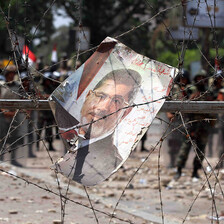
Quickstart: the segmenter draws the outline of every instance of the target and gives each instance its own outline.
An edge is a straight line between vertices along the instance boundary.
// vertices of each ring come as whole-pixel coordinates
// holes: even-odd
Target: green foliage
[[[9,54],[11,49],[10,44],[8,31],[10,31],[13,36],[19,36],[23,38],[28,45],[32,45],[33,39],[40,38],[44,37],[45,39],[49,40],[54,30],[53,23],[53,16],[51,8],[48,11],[51,2],[47,0],[40,0],[36,1],[30,0],[25,1],[23,0],[5,0],[0,2],[1,11],[0,16],[0,54],[2,58]],[[44,12],[49,11],[46,13]]]
[[[190,64],[195,61],[200,61],[201,56],[200,53],[198,49],[188,49],[185,54],[184,61],[184,67],[189,68]]]
[[[115,0],[86,0],[82,1],[72,0],[58,0],[54,2],[54,7],[48,10],[52,2],[49,0],[40,0],[36,1],[32,0],[5,0],[0,2],[0,6],[4,12],[5,17],[9,22],[8,24],[10,29],[17,35],[24,37],[28,43],[32,42],[33,38],[39,38],[43,45],[51,44],[50,42],[51,37],[54,32],[53,21],[53,12],[55,12],[59,9],[63,9],[74,21],[73,26],[86,26],[90,28],[91,34],[91,46],[96,46],[104,39],[108,36],[115,37],[137,26],[154,15],[160,10],[166,7],[166,3],[161,0],[125,0],[121,1]],[[150,56],[151,52],[150,44],[150,40],[152,33],[150,29],[150,24],[145,24],[145,25],[119,38],[118,39],[139,53],[140,53]],[[0,31],[3,30],[7,35],[7,32],[3,15],[0,15]],[[164,17],[158,16],[155,21],[161,21]],[[37,26],[37,30],[33,36],[33,33],[33,32]],[[12,5],[9,7],[9,3]],[[6,39],[6,36],[2,39]]]
[[[173,66],[177,67],[179,62],[178,59],[178,54],[170,51],[164,51],[158,56],[157,60],[170,65]],[[184,59],[184,66],[185,68],[189,68],[190,64],[195,61],[200,61],[201,59],[200,51],[197,49],[188,49],[185,54]],[[213,47],[212,49],[211,47],[210,52],[211,63],[214,64],[213,60],[216,56],[216,51]],[[224,49],[219,48],[219,55],[224,55]]]
[[[0,29],[6,29],[5,23],[6,25],[5,20],[8,21],[8,25],[11,30],[18,35],[24,36],[27,38],[32,38],[32,30],[38,25],[36,37],[40,37],[44,35],[49,37],[53,30],[53,19],[52,10],[49,10],[45,16],[44,13],[50,6],[50,1],[42,0],[35,1],[31,0],[27,1],[19,0],[13,0],[11,1],[7,0],[0,3],[1,8],[4,13],[0,17]]]
[[[149,18],[154,14],[158,12],[159,8],[164,6],[164,1],[159,0],[155,5],[155,1],[151,0],[142,1],[140,0],[125,0],[121,1],[107,0],[93,0],[89,1],[85,0],[83,3],[82,13],[83,13],[82,21],[84,26],[90,27],[91,31],[91,42],[94,46],[99,44],[104,38],[108,36],[115,37],[139,25],[144,21]],[[145,25],[119,38],[120,41],[132,48],[139,53],[150,55],[150,35],[152,34],[150,31],[150,24],[145,24]]]
[[[173,53],[169,51],[165,51],[167,52],[162,52],[157,59],[158,60],[164,63],[177,67],[179,63],[178,56],[178,54],[177,53]],[[200,54],[198,50],[199,49],[188,49],[185,54],[184,61],[184,67],[189,68],[190,64],[195,61],[200,61]]]
[[[178,63],[178,55],[179,54],[168,51],[164,51],[166,52],[162,52],[158,57],[157,60],[164,63],[172,66],[177,67]]]
[[[211,58],[215,58],[216,56],[216,49],[210,49],[210,56]],[[218,51],[219,56],[223,57],[224,53],[224,49],[223,48],[219,48]]]

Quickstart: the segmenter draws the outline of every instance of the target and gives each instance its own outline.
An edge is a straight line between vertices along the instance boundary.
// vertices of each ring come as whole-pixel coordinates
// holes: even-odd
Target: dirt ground
[[[119,171],[113,175],[106,181],[94,187],[90,187],[86,189],[90,198],[93,208],[101,211],[96,213],[96,219],[91,208],[86,208],[85,205],[91,207],[84,188],[79,184],[71,181],[67,196],[74,202],[68,201],[65,208],[65,223],[72,224],[101,223],[109,223],[110,216],[104,213],[112,214],[114,208],[119,199],[118,207],[115,213],[117,218],[113,218],[111,223],[134,223],[138,224],[149,223],[184,223],[192,223],[196,224],[207,223],[216,223],[216,212],[220,217],[220,223],[224,223],[222,214],[224,214],[223,197],[222,191],[220,187],[224,184],[224,170],[215,170],[219,181],[218,185],[213,173],[209,180],[209,185],[206,181],[206,175],[200,170],[201,179],[195,183],[191,177],[191,168],[187,167],[184,171],[183,175],[178,181],[174,181],[173,176],[176,170],[167,168],[167,162],[168,158],[166,152],[161,151],[160,164],[160,175],[158,175],[158,148],[154,153],[150,154],[149,158],[134,176],[137,169],[148,155],[148,152],[140,153],[138,147]],[[28,182],[11,176],[0,171],[0,223],[23,224],[38,224],[59,223],[62,214],[60,197],[51,192],[59,193],[58,187],[54,172],[50,168],[52,163],[42,145],[40,150],[35,153],[38,157],[22,160],[25,168],[16,168],[4,162],[0,164],[1,169],[23,178]],[[57,151],[50,153],[54,162],[63,154],[62,150],[63,146],[59,139],[53,143]],[[59,174],[60,188],[63,193],[66,192],[68,180]],[[211,173],[210,169],[205,163],[204,167],[208,178]],[[216,164],[217,158],[207,158],[212,165]],[[134,177],[130,183],[129,182],[130,178]],[[150,149],[149,143],[146,148]],[[191,160],[192,154],[188,160]]]
[[[0,207],[0,223],[21,224],[46,224],[51,223],[56,224],[60,223],[61,214],[60,197],[57,196],[26,183],[25,182],[7,175],[0,175],[1,186]],[[65,218],[65,223],[73,224],[96,223],[93,212],[91,209],[76,204],[71,202],[66,203]],[[132,223],[147,223],[142,219],[117,210],[116,215],[120,217],[125,220],[129,220],[130,219]],[[84,205],[90,205],[87,199],[81,196],[69,193],[68,195],[70,199],[77,201]],[[54,186],[47,184],[46,186],[44,182],[29,178],[25,176],[24,177],[30,180],[38,183],[38,185],[46,187],[50,189],[51,191],[58,192],[58,189]],[[104,212],[110,213],[110,207],[100,203],[93,201],[94,207]],[[96,212],[97,218],[102,223],[109,223],[109,216]],[[110,223],[128,223],[115,219]]]

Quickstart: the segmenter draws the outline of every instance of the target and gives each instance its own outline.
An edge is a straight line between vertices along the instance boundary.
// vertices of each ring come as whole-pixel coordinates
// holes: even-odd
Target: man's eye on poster
[[[55,163],[55,168],[58,172],[71,179],[86,186],[92,186],[100,183],[118,170],[122,165],[145,133],[163,104],[168,93],[173,79],[177,73],[177,69],[159,62],[150,59],[135,52],[115,39],[107,37],[100,45],[94,54],[77,70],[68,77],[52,94],[49,99],[50,104],[59,128],[59,131],[68,152]]]

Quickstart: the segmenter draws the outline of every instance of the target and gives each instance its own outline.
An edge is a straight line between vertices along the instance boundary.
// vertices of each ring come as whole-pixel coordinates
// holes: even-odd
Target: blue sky
[[[69,25],[73,20],[67,15],[63,9],[60,9],[56,11],[61,14],[60,15],[60,16],[55,13],[54,14],[54,24],[55,28],[59,28],[61,26],[69,26]]]

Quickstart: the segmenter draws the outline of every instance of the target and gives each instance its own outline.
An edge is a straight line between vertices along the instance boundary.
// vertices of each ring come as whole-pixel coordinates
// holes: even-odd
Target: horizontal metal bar
[[[213,114],[224,113],[224,100],[223,102],[219,101],[166,101],[161,109],[162,112],[175,112],[179,111],[183,113],[211,113]]]
[[[216,101],[166,101],[162,107],[161,110],[163,112],[174,112],[179,111],[185,113],[224,113],[224,102]],[[47,100],[24,100],[4,99],[0,99],[0,108],[3,109],[15,109],[36,110],[50,110],[50,108],[49,104]]]
[[[0,108],[3,109],[17,109],[34,110],[50,110],[50,108],[49,104],[47,100],[28,100],[10,99],[0,99]]]

